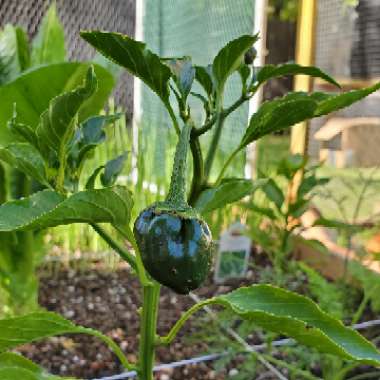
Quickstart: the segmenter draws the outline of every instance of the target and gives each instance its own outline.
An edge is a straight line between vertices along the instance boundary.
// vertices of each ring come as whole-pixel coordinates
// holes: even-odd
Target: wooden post
[[[296,62],[299,64],[308,66],[314,64],[315,42],[315,35],[317,19],[317,0],[299,0],[298,24],[297,29],[296,56]],[[308,122],[303,122],[293,127],[291,133],[291,144],[290,149],[292,153],[296,153],[307,154],[308,127]],[[312,78],[308,76],[296,76],[295,78],[294,91],[311,91],[313,86]]]

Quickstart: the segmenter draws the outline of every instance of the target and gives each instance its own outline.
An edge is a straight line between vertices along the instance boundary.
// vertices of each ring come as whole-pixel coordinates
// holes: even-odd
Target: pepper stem
[[[186,177],[187,159],[187,155],[192,125],[186,122],[182,128],[176,148],[173,166],[169,191],[165,202],[177,209],[188,208],[189,206],[186,200]]]

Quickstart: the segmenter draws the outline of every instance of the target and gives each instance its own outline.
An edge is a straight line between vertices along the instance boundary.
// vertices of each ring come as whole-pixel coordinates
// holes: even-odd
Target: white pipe
[[[132,156],[131,160],[132,166],[132,179],[133,183],[137,183],[138,177],[137,166],[138,144],[139,143],[138,138],[139,133],[138,130],[140,123],[141,125],[142,105],[142,84],[140,79],[134,77],[133,100],[133,109],[132,132],[133,139],[132,144]],[[135,29],[135,39],[139,41],[143,41],[144,37],[143,23],[144,19],[144,0],[136,0]]]
[[[267,52],[266,47],[267,14],[268,0],[254,0],[254,21],[253,34],[259,33],[260,38],[255,45],[257,51],[257,55],[254,61],[254,67],[262,67],[265,63],[265,57]],[[247,148],[246,155],[245,178],[252,178],[254,174],[255,157],[256,149],[256,143],[252,143]],[[255,95],[249,102],[249,110],[248,114],[249,118],[257,111],[262,101],[263,92],[261,86]]]

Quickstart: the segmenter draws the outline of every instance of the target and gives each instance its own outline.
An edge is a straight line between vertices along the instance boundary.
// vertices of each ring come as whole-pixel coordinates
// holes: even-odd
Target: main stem
[[[153,371],[155,356],[156,333],[157,325],[158,308],[160,291],[160,286],[157,284],[152,284],[143,287],[143,302],[141,318],[140,343],[138,371],[139,380],[153,380]]]

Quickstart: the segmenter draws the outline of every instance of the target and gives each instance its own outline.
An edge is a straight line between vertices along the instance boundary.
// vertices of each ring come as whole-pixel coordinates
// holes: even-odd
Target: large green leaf
[[[58,193],[51,190],[45,190],[34,194],[29,197],[18,200],[5,203],[0,206],[0,232],[40,229],[61,225],[75,223],[111,223],[115,225],[124,225],[129,222],[130,214],[133,204],[130,192],[125,188],[121,186],[115,186],[109,188],[83,191],[66,198]]]
[[[50,102],[49,107],[41,116],[41,121],[36,130],[39,147],[41,152],[47,161],[51,156],[51,152],[54,152],[60,161],[65,161],[67,150],[75,131],[77,120],[77,115],[83,103],[93,95],[97,89],[97,79],[95,75],[93,67],[89,67],[84,85],[72,91],[64,93],[55,98]]]
[[[130,73],[139,78],[155,92],[162,100],[166,104],[168,104],[169,98],[169,89],[168,84],[171,74],[169,67],[162,63],[159,57],[148,49],[144,43],[134,40],[128,36],[116,33],[97,31],[82,31],[81,35],[85,40],[106,57],[127,69]]]
[[[7,24],[2,32],[0,32],[0,86],[18,76],[23,71],[29,67],[30,63],[30,58],[28,40],[26,34],[22,28]]]
[[[252,47],[252,45],[258,40],[258,35],[252,36],[248,35],[244,35],[240,37],[231,41],[219,51],[214,60],[212,65],[213,75],[215,79],[216,85],[218,92],[222,92],[225,84],[229,76],[238,69],[243,62],[245,52]]]
[[[372,93],[380,89],[380,82],[370,87],[364,88],[359,90],[355,90],[340,94],[336,95],[324,94],[318,93],[314,94],[315,98],[319,97],[319,103],[314,116],[319,116],[326,115],[334,111],[347,107],[371,94]]]
[[[0,159],[8,164],[12,167],[17,169],[21,171],[25,174],[38,181],[45,186],[49,186],[45,173],[45,165],[43,159],[37,149],[31,145],[27,143],[13,143],[4,148],[0,148]]]
[[[266,183],[266,179],[254,181],[245,179],[235,178],[223,179],[218,186],[203,191],[196,202],[195,207],[201,214],[209,212],[223,207],[229,204],[237,201],[254,192],[258,188],[262,186]]]
[[[42,21],[41,26],[32,44],[32,56],[31,54],[32,65],[36,65],[47,64],[65,61],[66,57],[64,29],[58,18],[55,2],[53,3],[48,10]]]
[[[285,76],[290,75],[299,75],[301,74],[324,79],[326,81],[340,88],[340,85],[331,77],[318,68],[311,66],[302,66],[298,64],[294,63],[286,63],[279,65],[267,65],[262,68],[257,75],[257,82],[261,84],[270,79],[277,77]]]
[[[83,332],[83,328],[74,324],[70,321],[65,319],[58,314],[47,312],[38,312],[19,317],[0,320],[0,352],[4,352],[23,344],[28,343],[48,337],[70,333],[78,333]]]
[[[60,63],[41,67],[28,71],[21,75],[16,79],[0,87],[0,145],[5,145],[15,140],[7,127],[8,121],[12,118],[15,104],[17,112],[17,122],[29,125],[32,129],[36,128],[40,121],[40,116],[48,107],[51,100],[64,92],[73,90],[82,84],[85,75],[89,66],[89,63]],[[97,92],[89,99],[84,104],[79,113],[79,120],[82,121],[95,114],[103,107],[114,85],[114,80],[111,74],[102,67],[94,64],[95,73],[99,83]]]
[[[3,380],[26,380],[30,379],[35,380],[69,380],[73,378],[64,378],[49,374],[44,370],[40,367],[28,359],[22,356],[15,353],[9,352],[4,353],[0,354],[0,378]]]
[[[250,120],[249,125],[243,137],[239,148],[242,149],[250,143],[258,139],[263,136],[276,131],[290,127],[299,122],[312,118],[317,107],[317,102],[306,94],[296,92],[298,93],[290,93],[283,97],[272,101],[265,102],[255,114],[253,114]]]
[[[332,354],[348,360],[354,360],[369,364],[380,365],[380,353],[373,344],[367,341],[353,329],[345,327],[341,322],[325,313],[311,300],[295,293],[268,285],[255,285],[248,287],[240,288],[230,293],[210,299],[209,304],[221,304],[243,318],[251,320],[264,329],[289,336],[301,343],[316,348],[322,352]]]

